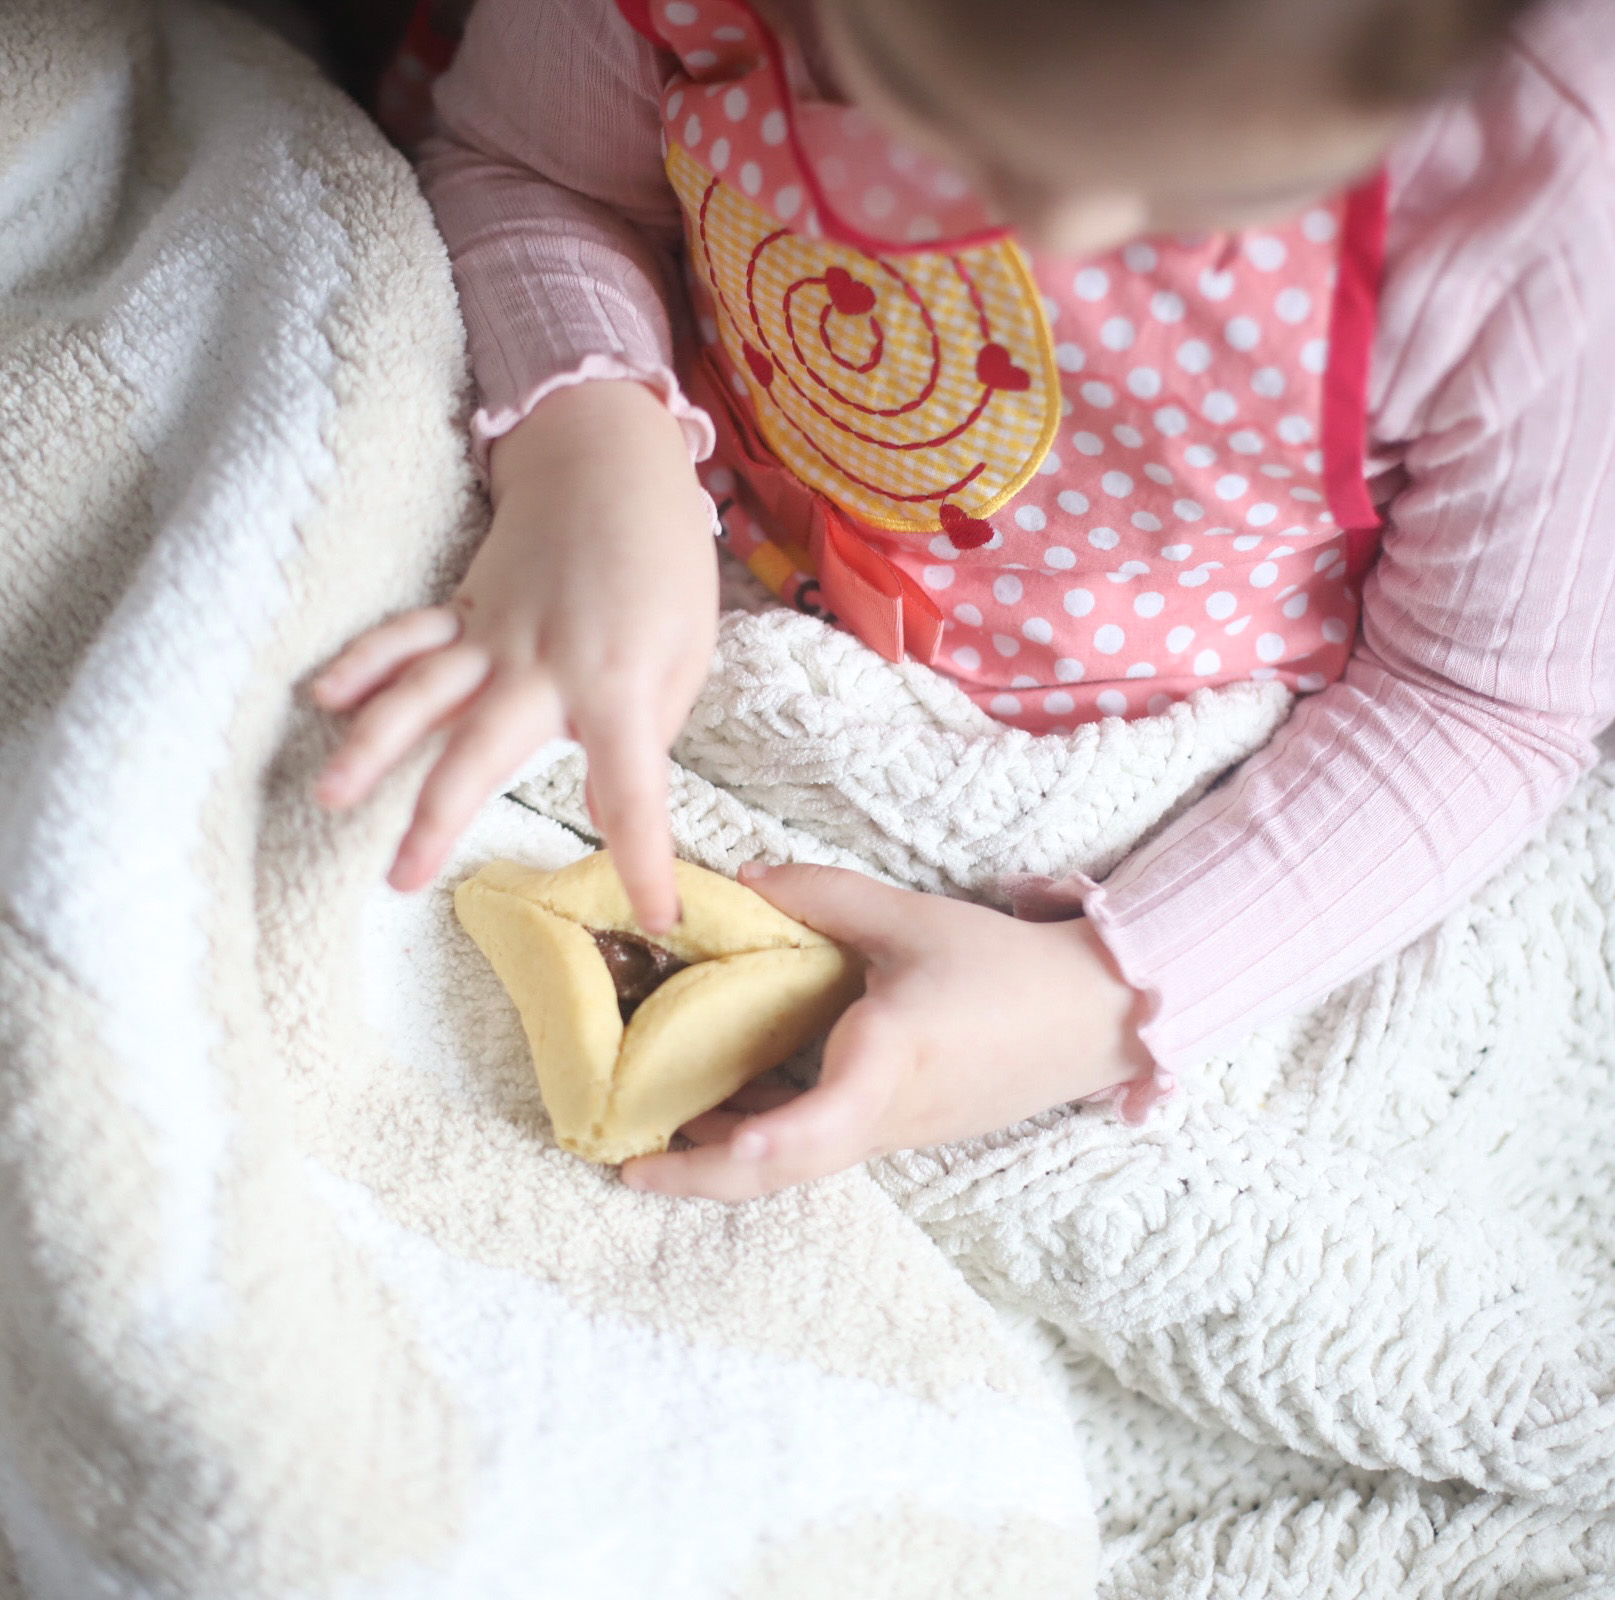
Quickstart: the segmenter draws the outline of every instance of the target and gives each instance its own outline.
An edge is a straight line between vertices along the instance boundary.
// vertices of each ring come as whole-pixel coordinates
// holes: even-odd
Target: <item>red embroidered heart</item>
[[[996,343],[989,343],[983,347],[977,357],[976,370],[979,381],[989,388],[1017,392],[1027,391],[1032,380],[1028,372],[1015,364],[1006,348]]]
[[[845,315],[856,316],[866,315],[873,311],[878,300],[875,290],[840,267],[831,265],[825,275],[825,283],[835,310]]]
[[[940,521],[943,529],[956,547],[962,549],[973,549],[988,544],[995,536],[995,530],[989,521],[972,517],[953,503],[944,503],[940,509]]]
[[[768,388],[774,379],[774,367],[772,362],[748,342],[743,344],[743,352],[748,365],[755,379],[762,387]]]

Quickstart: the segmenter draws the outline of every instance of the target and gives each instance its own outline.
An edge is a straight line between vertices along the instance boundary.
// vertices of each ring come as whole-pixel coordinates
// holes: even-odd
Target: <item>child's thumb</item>
[[[739,880],[787,915],[841,943],[870,955],[899,941],[912,912],[912,894],[851,870],[819,865],[768,866],[750,862],[740,869]]]

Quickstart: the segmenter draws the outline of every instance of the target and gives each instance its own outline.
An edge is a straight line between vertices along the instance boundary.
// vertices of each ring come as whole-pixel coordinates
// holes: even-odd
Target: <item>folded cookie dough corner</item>
[[[534,1060],[539,1087],[561,1148],[607,1165],[666,1149],[675,1130],[823,1033],[862,990],[863,966],[853,953],[781,913],[744,885],[688,863],[675,864],[683,917],[675,928],[653,940],[638,927],[608,851],[599,851],[555,872],[544,872],[496,860],[459,885],[454,896],[457,918],[490,962],[518,1008]]]

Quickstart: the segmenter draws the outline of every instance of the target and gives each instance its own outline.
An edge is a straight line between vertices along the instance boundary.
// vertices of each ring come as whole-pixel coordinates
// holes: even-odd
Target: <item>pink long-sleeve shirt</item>
[[[1389,157],[1390,228],[1370,391],[1369,456],[1387,523],[1380,556],[1364,587],[1362,629],[1343,679],[1302,700],[1270,743],[1104,880],[1071,886],[1129,982],[1147,997],[1140,1037],[1163,1070],[1176,1075],[1254,1027],[1316,1000],[1429,929],[1518,852],[1597,757],[1596,737],[1615,716],[1615,13],[1598,0],[1566,0],[1530,18],[1477,89],[1420,117]],[[473,427],[480,453],[559,384],[630,376],[654,387],[682,423],[696,457],[711,448],[711,424],[681,393],[672,365],[683,219],[660,160],[660,95],[674,64],[623,23],[613,0],[480,0],[458,59],[436,95],[442,135],[426,149],[420,171],[454,261],[481,402]]]

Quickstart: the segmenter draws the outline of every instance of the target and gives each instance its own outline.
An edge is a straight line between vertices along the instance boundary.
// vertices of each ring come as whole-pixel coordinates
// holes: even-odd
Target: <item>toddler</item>
[[[675,921],[665,757],[708,671],[717,611],[714,532],[785,600],[847,626],[882,655],[930,662],[1004,723],[1051,733],[1106,716],[1151,717],[1203,685],[1277,677],[1300,696],[1277,736],[1100,885],[1079,875],[1028,898],[1023,919],[821,868],[747,872],[769,900],[867,956],[868,990],[831,1034],[818,1086],[796,1098],[757,1086],[687,1127],[696,1147],[627,1164],[632,1186],[739,1200],[899,1149],[962,1138],[1104,1091],[1134,1118],[1209,1050],[1336,987],[1425,931],[1519,849],[1596,757],[1594,736],[1615,717],[1615,170],[1615,14],[1595,0],[1526,7],[1512,0],[480,0],[446,78],[420,171],[454,261],[480,394],[473,439],[495,506],[491,530],[452,602],[397,618],[358,639],[317,681],[320,704],[356,715],[317,792],[328,806],[351,806],[428,734],[447,733],[389,879],[401,890],[424,885],[492,787],[544,740],[566,733],[588,752],[591,809],[648,931]]]

